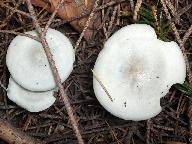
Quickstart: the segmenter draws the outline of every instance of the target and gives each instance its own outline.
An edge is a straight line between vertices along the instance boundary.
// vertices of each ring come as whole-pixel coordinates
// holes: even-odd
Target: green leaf
[[[168,34],[171,30],[170,26],[167,23],[167,21],[165,17],[162,12],[159,13],[159,17],[158,17],[159,19],[157,23],[158,23],[158,26],[157,26],[155,18],[152,11],[152,8],[147,5],[143,4],[140,10],[140,16],[138,22],[138,23],[147,24],[151,25],[155,30],[158,36],[158,38],[164,41],[169,41]],[[159,0],[156,0],[156,5],[157,3],[156,8],[159,4]]]
[[[192,87],[186,82],[183,84],[176,84],[175,87],[179,90],[185,94],[186,94],[190,97],[192,98]]]

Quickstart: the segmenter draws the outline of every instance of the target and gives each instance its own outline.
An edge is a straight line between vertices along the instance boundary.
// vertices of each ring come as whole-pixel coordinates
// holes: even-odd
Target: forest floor
[[[71,75],[63,85],[69,98],[72,106],[77,117],[78,125],[85,143],[94,144],[165,144],[184,144],[192,142],[191,130],[192,108],[190,111],[190,96],[192,96],[192,88],[189,86],[190,80],[187,80],[185,84],[173,86],[168,94],[161,99],[162,112],[158,115],[150,120],[137,122],[133,121],[126,121],[118,118],[112,115],[103,108],[95,97],[92,86],[92,71],[95,61],[105,42],[115,31],[126,25],[136,23],[143,23],[148,24],[155,28],[158,38],[167,41],[176,41],[179,45],[184,47],[190,66],[192,63],[192,0],[166,0],[165,6],[161,5],[163,0],[143,0],[141,5],[136,13],[135,9],[136,1],[130,0],[100,0],[97,7],[97,11],[93,12],[100,16],[101,22],[98,28],[93,30],[93,36],[88,41],[83,38],[79,40],[81,33],[78,32],[68,23],[74,20],[63,20],[56,16],[50,27],[58,30],[67,35],[75,46],[79,42],[76,52],[76,61],[74,65],[74,69]],[[23,32],[33,30],[35,27],[30,18],[20,12],[29,13],[26,3],[21,0],[0,0],[0,79],[1,83],[0,92],[0,117],[8,122],[16,128],[24,132],[28,135],[52,144],[73,144],[78,142],[69,122],[68,114],[62,101],[58,98],[53,106],[46,110],[38,113],[31,113],[21,108],[7,98],[6,90],[2,87],[7,87],[10,75],[7,69],[5,61],[6,51],[11,41],[15,36],[13,33]],[[35,11],[38,16],[39,23],[43,28],[47,23],[51,14],[42,8],[35,6]],[[97,18],[94,18],[90,20],[93,24]],[[136,19],[132,19],[135,15],[134,10],[137,15]],[[75,19],[80,19],[80,16]],[[5,143],[0,140],[0,143]],[[168,10],[166,14],[166,7]]]

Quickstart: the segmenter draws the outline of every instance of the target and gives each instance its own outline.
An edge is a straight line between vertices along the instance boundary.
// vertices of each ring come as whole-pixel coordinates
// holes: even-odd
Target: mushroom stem
[[[9,143],[20,144],[41,144],[44,142],[40,142],[40,141],[28,136],[24,133],[15,129],[15,128],[8,123],[1,119],[0,120],[0,138]]]
[[[35,15],[34,9],[31,3],[31,0],[26,0],[27,5],[31,16],[34,24],[38,33],[40,39],[46,55],[52,71],[54,77],[57,85],[60,91],[60,94],[63,101],[66,109],[69,116],[70,121],[72,125],[72,127],[76,135],[79,144],[84,144],[84,142],[81,135],[80,131],[78,127],[78,123],[77,123],[75,115],[73,113],[73,109],[70,103],[70,101],[68,97],[65,92],[65,91],[61,82],[61,78],[60,77],[57,69],[55,65],[55,60],[54,62],[53,57],[49,49],[49,47],[44,34],[43,33]],[[57,8],[56,10],[58,10]]]

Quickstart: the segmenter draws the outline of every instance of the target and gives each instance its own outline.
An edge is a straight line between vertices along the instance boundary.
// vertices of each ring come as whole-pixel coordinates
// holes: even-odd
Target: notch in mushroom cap
[[[173,84],[178,83],[183,83],[185,79],[186,75],[186,69],[183,55],[178,45],[174,42],[164,42],[156,38],[155,31],[150,26],[142,24],[134,24],[125,27],[121,29],[112,35],[105,44],[103,49],[100,53],[98,57],[94,67],[94,71],[102,82],[105,87],[113,100],[112,102],[98,81],[94,77],[93,82],[93,86],[95,94],[102,106],[112,114],[120,118],[127,120],[145,120],[155,116],[161,111],[160,98],[166,95]]]
[[[34,91],[45,91],[50,90],[56,87],[56,84],[45,53],[42,47],[41,43],[27,37],[23,36],[16,36],[12,41],[8,49],[6,57],[6,61],[9,71],[16,82],[23,87],[29,90]],[[69,39],[59,31],[49,28],[46,35],[46,39],[47,41],[58,71],[61,78],[62,82],[65,81],[70,74],[73,68],[73,65],[75,58],[73,47]],[[36,36],[38,35],[34,30],[26,33]]]
[[[37,112],[42,111],[50,107],[55,101],[56,100],[54,96],[53,97],[54,91],[55,90],[52,90],[44,92],[35,92],[29,91],[25,89],[20,86],[10,77],[9,82],[7,94],[8,98],[23,108],[31,112]]]

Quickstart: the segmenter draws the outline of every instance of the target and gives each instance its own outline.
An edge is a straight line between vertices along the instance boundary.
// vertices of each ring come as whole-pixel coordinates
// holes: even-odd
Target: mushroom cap
[[[40,42],[34,40],[24,36],[18,36],[14,38],[9,46],[6,57],[6,61],[9,71],[16,82],[20,85],[26,89],[33,91],[45,91],[50,90],[56,87],[56,84],[49,64],[46,55],[42,46]],[[69,39],[65,35],[58,31],[53,29],[49,28],[46,34],[46,39],[47,41],[58,71],[63,83],[68,77],[73,69],[73,65],[75,58],[74,50],[72,45]],[[31,31],[26,33],[34,36],[38,36],[37,35],[36,31]]]
[[[31,112],[37,112],[42,111],[50,107],[54,103],[56,99],[53,95],[54,95],[54,90],[52,90],[44,92],[33,92],[25,89],[19,85],[10,77],[9,82],[8,88],[7,95],[10,100],[14,102],[21,107]]]
[[[125,27],[121,29],[115,33],[109,38],[105,44],[103,49],[100,53],[97,59],[94,67],[94,71],[97,76],[105,87],[113,100],[112,102],[109,97],[108,97],[101,85],[94,77],[93,80],[93,86],[95,94],[97,98],[103,107],[112,114],[120,118],[127,120],[133,120],[137,121],[141,120],[145,120],[155,116],[161,111],[160,98],[166,95],[173,84],[178,83],[183,83],[185,79],[186,75],[186,68],[184,58],[180,49],[178,45],[174,42],[164,42],[156,38],[155,32],[150,26],[141,24],[134,24]],[[147,28],[149,31],[148,33]]]
[[[136,39],[134,38],[139,39],[157,39],[157,36],[154,30],[150,25],[142,24],[133,24],[123,27],[116,32],[114,36],[113,34],[109,40],[108,38],[108,43],[110,43],[110,41],[115,39],[116,40],[120,40],[117,38],[125,39],[123,40],[130,39]],[[115,37],[114,39],[112,38]],[[116,42],[115,43],[116,45]]]

